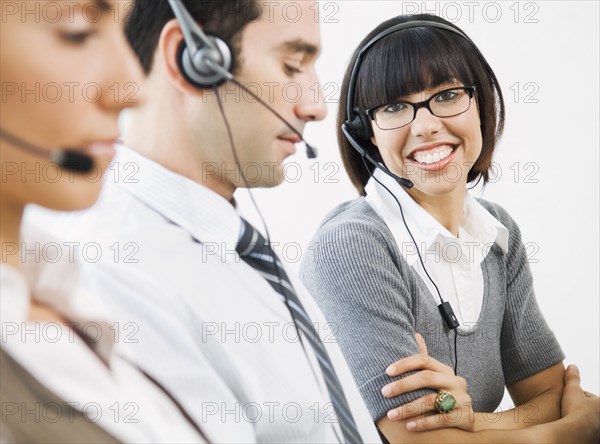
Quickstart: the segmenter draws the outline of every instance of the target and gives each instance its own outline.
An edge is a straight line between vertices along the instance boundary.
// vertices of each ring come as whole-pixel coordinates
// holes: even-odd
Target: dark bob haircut
[[[490,168],[495,147],[503,131],[505,110],[501,88],[493,71],[479,50],[465,38],[453,32],[433,27],[415,27],[392,33],[376,43],[364,54],[357,78],[354,101],[354,106],[364,110],[377,105],[393,101],[400,97],[438,86],[448,81],[457,80],[466,85],[474,85],[481,123],[482,139],[482,152],[468,173],[467,182],[482,179],[488,181]],[[361,48],[376,35],[396,24],[417,20],[436,21],[460,29],[439,16],[428,14],[398,16],[383,23],[366,36],[354,53],[343,80],[337,117],[337,137],[344,166],[353,184],[361,195],[365,194],[364,188],[374,168],[371,164],[365,165],[360,154],[347,141],[341,130],[341,126],[347,120],[346,107],[351,71]],[[368,140],[360,140],[361,144],[375,159],[382,161],[378,149]]]
[[[253,0],[180,0],[184,5],[190,14],[202,27],[203,31],[215,34],[228,41],[232,48],[234,57],[233,74],[240,66],[239,56],[240,48],[239,42],[243,29],[248,24],[261,18],[261,7]],[[125,32],[129,42],[140,61],[146,75],[152,70],[153,59],[162,29],[175,16],[167,0],[136,0],[125,26]]]

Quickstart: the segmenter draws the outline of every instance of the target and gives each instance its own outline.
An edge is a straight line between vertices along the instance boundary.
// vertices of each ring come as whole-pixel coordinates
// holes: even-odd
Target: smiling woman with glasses
[[[526,253],[518,225],[500,205],[472,196],[468,190],[481,181],[487,182],[495,148],[504,126],[504,102],[497,77],[475,44],[459,28],[436,15],[424,14],[392,18],[375,28],[355,51],[342,85],[338,116],[338,140],[344,165],[360,197],[337,207],[325,217],[302,264],[301,277],[329,320],[337,328],[336,335],[373,419],[387,439],[397,442],[531,442],[557,439],[593,441],[597,429],[586,424],[598,411],[598,397],[586,397],[578,414],[579,427],[567,428],[561,414],[568,413],[574,390],[562,390],[565,377],[564,355],[537,304]],[[516,407],[491,419],[486,413],[496,411],[507,387]],[[535,422],[525,419],[535,409]],[[574,369],[568,370],[567,380],[574,377]]]

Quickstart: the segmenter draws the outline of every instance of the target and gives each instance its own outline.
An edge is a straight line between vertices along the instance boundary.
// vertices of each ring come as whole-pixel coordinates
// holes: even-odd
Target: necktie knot
[[[238,242],[236,246],[236,250],[240,256],[244,257],[251,253],[257,245],[259,233],[249,222],[242,218],[241,222],[240,234]]]
[[[241,258],[245,259],[252,256],[267,257],[273,258],[275,256],[273,251],[262,234],[248,222],[242,218],[242,222],[240,230],[240,234],[236,249]]]

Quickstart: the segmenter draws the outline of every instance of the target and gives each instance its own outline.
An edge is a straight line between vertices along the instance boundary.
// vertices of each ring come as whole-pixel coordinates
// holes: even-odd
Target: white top
[[[127,181],[115,182],[111,174],[98,205],[85,214],[63,215],[55,219],[54,227],[64,240],[101,243],[107,254],[96,264],[90,264],[85,285],[103,295],[105,301],[122,321],[139,323],[139,344],[131,344],[129,356],[170,389],[191,414],[203,416],[211,440],[211,430],[241,430],[237,436],[230,434],[224,441],[245,441],[246,426],[257,442],[340,442],[342,437],[315,354],[307,343],[305,351],[297,339],[293,321],[281,298],[261,275],[239,258],[235,249],[242,222],[233,206],[218,194],[124,147],[119,147],[114,164],[137,172]],[[333,334],[336,328],[328,323],[297,277],[290,274],[291,280],[307,312],[316,325],[335,367],[364,442],[381,442]],[[130,261],[121,257],[117,265],[110,246],[130,244]],[[215,394],[214,388],[224,381],[235,398]]]
[[[508,230],[466,191],[465,196],[463,218],[459,227],[458,238],[453,235],[430,214],[412,199],[408,193],[391,177],[377,169],[374,176],[395,194],[402,207],[406,221],[413,235],[426,268],[439,290],[444,301],[449,301],[460,324],[459,330],[470,332],[478,321],[483,302],[484,286],[483,274],[481,265],[495,241],[506,253],[508,248]],[[365,188],[367,201],[386,223],[394,237],[404,258],[417,272],[430,291],[435,300],[439,304],[438,294],[422,267],[413,242],[403,222],[397,203],[387,190],[371,178]]]
[[[24,265],[25,274],[5,264],[0,265],[1,311],[1,335],[2,347],[37,379],[65,402],[87,415],[89,419],[123,442],[204,442],[164,392],[156,386],[134,367],[117,356],[113,351],[119,346],[113,325],[93,306],[92,299],[74,294],[77,278],[77,268],[66,259],[51,263],[40,256],[37,261],[33,260]],[[30,296],[51,307],[63,316],[91,342],[94,352],[68,325],[55,321],[29,321]],[[41,407],[37,414],[43,418],[55,419],[57,414],[69,415],[66,404],[63,409],[45,413]],[[36,413],[30,412],[24,417],[34,422]],[[30,246],[28,251],[33,251],[35,247]]]

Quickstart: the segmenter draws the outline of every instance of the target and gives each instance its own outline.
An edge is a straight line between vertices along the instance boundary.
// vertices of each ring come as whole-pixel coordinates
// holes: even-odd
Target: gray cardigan
[[[302,264],[299,275],[333,327],[335,334],[374,421],[383,417],[389,409],[414,400],[433,391],[421,390],[389,399],[383,397],[380,392],[383,386],[396,378],[387,377],[385,370],[392,362],[419,352],[413,333],[418,332],[424,336],[430,355],[449,366],[454,366],[454,333],[448,329],[442,319],[433,296],[419,276],[405,261],[387,225],[362,197],[341,205],[328,214],[322,223]],[[478,324],[458,333],[458,374],[466,379],[474,411],[493,412],[502,400],[505,387],[563,361],[564,355],[554,335],[547,325],[538,307],[534,293],[532,277],[518,226],[502,207],[478,198],[481,204],[509,230],[509,246],[507,255],[495,243],[482,263],[484,282],[483,304]]]

